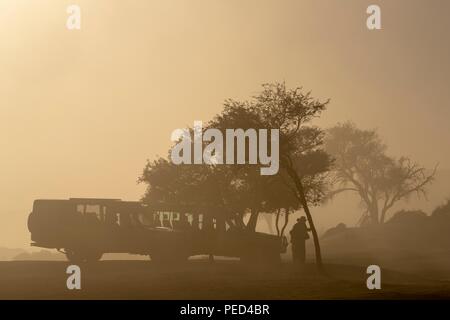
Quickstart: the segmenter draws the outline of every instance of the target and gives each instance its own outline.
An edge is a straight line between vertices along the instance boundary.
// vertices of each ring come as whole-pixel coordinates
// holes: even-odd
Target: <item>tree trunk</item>
[[[280,236],[279,221],[280,214],[281,212],[281,208],[278,208],[276,215],[275,226],[276,226],[277,236]]]
[[[251,214],[248,222],[247,223],[246,229],[250,231],[255,231],[258,219],[259,214],[259,210],[255,208],[254,207],[251,211]]]
[[[374,202],[376,203],[370,205],[369,208],[370,222],[372,225],[376,225],[379,224],[379,216],[378,203]]]
[[[281,230],[280,235],[281,236],[283,236],[286,228],[288,224],[289,220],[289,215],[290,213],[288,208],[286,208],[285,211],[285,219],[284,224]]]
[[[299,177],[298,176],[296,171],[291,167],[287,167],[289,174],[294,181],[298,194],[299,199],[301,203],[307,217],[313,238],[315,249],[315,255],[317,267],[319,271],[323,272],[323,266],[319,238],[312,217],[306,198],[303,186]]]
[[[245,224],[243,220],[243,213],[239,212],[237,214],[236,212],[235,219],[235,223],[237,227],[241,229],[245,229]]]

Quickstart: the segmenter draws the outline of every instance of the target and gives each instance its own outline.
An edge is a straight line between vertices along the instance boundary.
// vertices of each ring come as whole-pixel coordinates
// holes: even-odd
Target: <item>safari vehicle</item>
[[[78,262],[99,260],[104,253],[124,253],[149,255],[153,261],[164,263],[171,262],[181,262],[194,255],[209,255],[237,257],[247,261],[260,262],[274,262],[279,261],[281,253],[286,251],[286,239],[267,234],[233,228],[211,210],[207,212],[203,209],[160,205],[148,206],[140,202],[124,201],[117,199],[94,199],[72,198],[68,200],[35,200],[28,221],[28,227],[31,234],[32,246],[55,249],[66,254],[68,260]]]

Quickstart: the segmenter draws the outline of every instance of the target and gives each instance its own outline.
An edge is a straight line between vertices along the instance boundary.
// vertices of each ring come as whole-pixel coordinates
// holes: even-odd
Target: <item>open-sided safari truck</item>
[[[104,253],[125,253],[149,255],[153,261],[162,263],[181,262],[194,255],[209,255],[237,257],[250,262],[278,262],[281,254],[286,251],[287,244],[285,238],[258,232],[251,232],[233,227],[212,210],[162,205],[148,206],[140,202],[124,201],[116,199],[92,199],[72,198],[68,200],[35,200],[28,221],[28,228],[31,233],[32,246],[56,249],[66,254],[68,259],[75,262],[99,260]]]

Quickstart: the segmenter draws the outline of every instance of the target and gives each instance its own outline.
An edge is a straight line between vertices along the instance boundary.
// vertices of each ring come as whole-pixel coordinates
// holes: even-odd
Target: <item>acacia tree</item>
[[[234,217],[237,225],[243,225],[243,216],[245,212],[251,211],[249,220],[245,229],[253,232],[260,212],[276,212],[278,221],[281,208],[285,210],[285,218],[284,229],[288,222],[289,213],[301,206],[305,212],[312,232],[315,248],[316,263],[321,270],[322,262],[319,240],[309,206],[319,204],[325,193],[325,178],[331,162],[330,158],[322,149],[324,135],[322,130],[311,125],[311,121],[324,111],[329,101],[321,102],[312,98],[310,93],[304,93],[301,88],[289,89],[282,83],[264,84],[262,91],[249,101],[226,100],[223,111],[204,127],[222,130],[231,129],[279,129],[279,161],[280,171],[274,176],[261,176],[258,166],[245,164],[239,165],[221,165],[209,164],[191,166],[182,164],[180,168],[174,168],[164,160],[148,163],[140,181],[149,184],[144,200],[162,198],[170,200],[177,196],[179,201],[192,201],[198,203],[206,203],[222,207],[228,216]],[[167,175],[167,180],[160,176]],[[278,230],[281,235],[284,230]],[[162,197],[163,192],[168,193]]]
[[[229,168],[240,184],[241,188],[240,193],[246,197],[245,205],[241,207],[250,214],[246,227],[248,231],[255,231],[259,215],[262,213],[272,213],[275,209],[270,204],[275,196],[278,199],[277,204],[281,205],[285,208],[290,206],[286,203],[282,204],[284,199],[280,199],[287,193],[291,191],[284,185],[277,184],[278,176],[267,176],[261,175],[259,166],[252,165],[248,164],[250,149],[250,143],[245,143],[244,148],[245,160],[246,164],[236,164]],[[224,109],[208,123],[207,128],[213,128],[221,131],[224,136],[227,129],[241,129],[245,132],[250,129],[265,129],[261,120],[261,116],[251,107],[251,103],[247,101],[237,101],[230,99],[224,102]],[[237,155],[237,145],[235,142],[234,146],[233,155]],[[238,215],[243,216],[243,212],[238,213]],[[223,156],[227,156],[225,150]],[[269,145],[271,141],[267,141]]]
[[[302,88],[287,89],[285,83],[263,84],[263,89],[248,106],[260,116],[262,127],[280,129],[280,165],[282,176],[299,201],[306,215],[312,234],[315,247],[316,263],[320,271],[322,267],[322,261],[319,238],[310,209],[310,205],[317,205],[322,199],[324,194],[326,174],[329,169],[331,162],[330,157],[322,150],[323,138],[322,130],[310,124],[313,119],[319,117],[330,101],[323,102],[313,98],[310,92],[305,93]]]
[[[182,206],[212,208],[225,215],[224,217],[230,226],[249,231],[255,231],[258,214],[262,212],[269,213],[278,212],[282,208],[289,212],[298,208],[298,202],[284,182],[277,176],[262,176],[256,173],[255,166],[247,167],[242,167],[238,170],[235,166],[220,165],[216,166],[210,165],[176,165],[163,158],[152,161],[148,161],[138,182],[147,183],[147,189],[142,201],[149,204],[166,204]],[[244,216],[246,212],[251,212],[247,223],[244,223]],[[258,211],[251,211],[257,206]]]
[[[234,176],[232,171],[229,166],[194,165],[184,164],[176,165],[164,158],[160,158],[154,161],[148,161],[138,182],[147,184],[147,189],[142,199],[143,203],[154,204],[164,204],[203,208],[213,208],[224,215],[224,219],[232,226],[240,228],[245,227],[241,216],[233,214],[245,210],[245,188]]]
[[[359,196],[365,209],[360,221],[361,224],[376,224],[385,222],[387,213],[396,203],[409,197],[414,194],[418,196],[426,194],[426,188],[433,180],[436,172],[436,168],[430,173],[423,167],[406,157],[395,159],[386,155],[386,146],[375,130],[365,130],[359,129],[353,124],[348,122],[336,126],[328,130],[325,145],[327,151],[334,157],[333,176],[333,182],[336,188],[328,194],[330,198],[344,191],[355,192]]]

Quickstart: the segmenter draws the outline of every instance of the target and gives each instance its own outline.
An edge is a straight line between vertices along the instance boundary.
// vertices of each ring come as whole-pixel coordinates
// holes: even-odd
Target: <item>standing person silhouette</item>
[[[306,256],[306,251],[305,244],[307,239],[309,239],[308,231],[311,231],[306,225],[306,218],[303,216],[296,220],[298,222],[294,225],[290,232],[291,237],[292,251],[293,261],[295,265],[300,266],[304,265]]]

